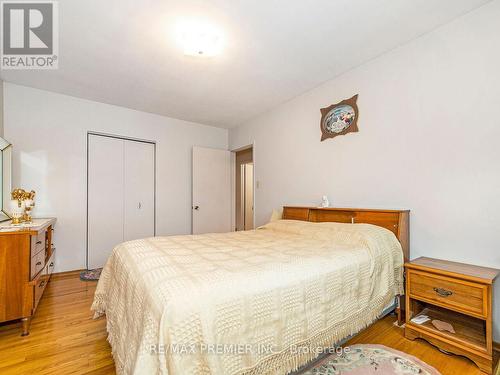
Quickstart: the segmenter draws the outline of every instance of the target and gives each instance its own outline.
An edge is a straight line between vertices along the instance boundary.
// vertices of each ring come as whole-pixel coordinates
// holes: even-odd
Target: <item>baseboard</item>
[[[84,269],[80,269],[82,270],[75,270],[62,272],[54,273],[51,275],[51,279],[56,280],[58,279],[73,278],[76,276],[79,276],[82,271],[84,271]]]

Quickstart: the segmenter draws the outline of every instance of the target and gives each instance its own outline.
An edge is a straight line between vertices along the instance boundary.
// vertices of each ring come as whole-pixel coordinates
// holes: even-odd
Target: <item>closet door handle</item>
[[[138,209],[141,209],[142,207],[142,205],[140,201],[138,204]]]
[[[197,205],[193,207],[193,209],[198,211],[199,210],[199,206]]]

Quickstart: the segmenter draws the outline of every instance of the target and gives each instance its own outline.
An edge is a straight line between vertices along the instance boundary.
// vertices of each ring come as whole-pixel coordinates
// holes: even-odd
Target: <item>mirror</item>
[[[10,220],[10,218],[8,214],[10,202],[10,195],[12,188],[12,179],[11,175],[12,169],[12,146],[9,142],[4,139],[0,137],[0,196],[1,200],[0,205],[0,222]]]

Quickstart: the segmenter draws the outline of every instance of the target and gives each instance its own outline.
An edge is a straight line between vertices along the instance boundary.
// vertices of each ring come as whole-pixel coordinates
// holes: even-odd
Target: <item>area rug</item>
[[[80,279],[83,281],[98,281],[101,274],[102,268],[100,268],[96,269],[83,271],[80,273]]]
[[[441,375],[437,370],[415,357],[382,345],[373,345],[369,344],[365,345],[359,344],[360,345],[345,346],[343,351],[338,354],[332,354],[300,373],[302,375],[367,375],[371,374],[386,375],[408,375],[412,374],[425,375]]]

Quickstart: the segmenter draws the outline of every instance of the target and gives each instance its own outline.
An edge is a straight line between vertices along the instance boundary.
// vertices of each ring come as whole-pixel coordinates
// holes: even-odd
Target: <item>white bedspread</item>
[[[253,231],[186,236],[159,237],[127,242],[116,247],[104,268],[98,284],[92,308],[97,316],[106,313],[108,331],[118,374],[222,375],[229,374],[286,374],[321,354],[319,348],[326,347],[362,329],[375,320],[396,295],[402,293],[402,248],[393,233],[380,227],[364,224],[317,223],[282,220]]]

